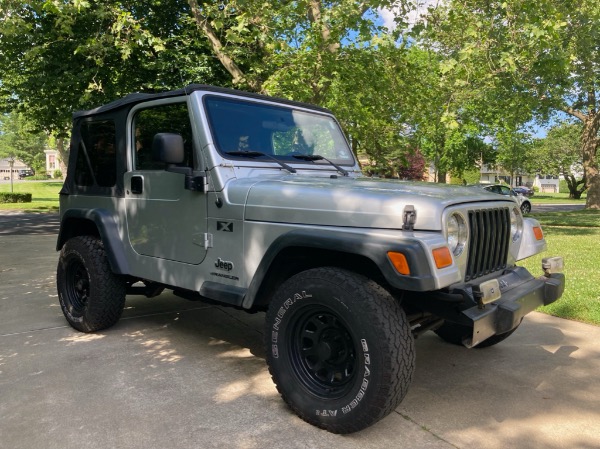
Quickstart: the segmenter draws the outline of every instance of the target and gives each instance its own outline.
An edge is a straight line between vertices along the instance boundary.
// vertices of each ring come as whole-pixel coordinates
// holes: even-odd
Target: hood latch
[[[413,205],[406,205],[403,211],[403,223],[402,230],[414,231],[414,226],[416,222],[416,211]]]

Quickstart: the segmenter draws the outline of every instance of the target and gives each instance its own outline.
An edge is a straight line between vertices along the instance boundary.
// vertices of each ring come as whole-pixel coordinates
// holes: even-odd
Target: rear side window
[[[114,122],[109,120],[84,122],[80,125],[80,133],[81,137],[77,154],[76,166],[75,183],[80,186],[90,186],[111,187],[115,186],[117,177],[116,134]]]

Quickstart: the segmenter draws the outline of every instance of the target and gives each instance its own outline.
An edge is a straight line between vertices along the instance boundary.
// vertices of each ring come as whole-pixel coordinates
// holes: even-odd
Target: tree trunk
[[[67,171],[67,164],[69,157],[69,148],[68,144],[65,148],[65,139],[61,137],[56,139],[56,144],[58,155],[60,171],[61,171],[63,179],[66,179]]]
[[[578,180],[576,178],[573,174],[565,171],[562,172],[563,176],[569,190],[569,199],[580,199],[582,194],[586,189],[586,180],[585,175],[582,179]]]
[[[445,170],[437,170],[437,183],[441,183],[445,184],[446,183],[447,171]]]
[[[11,193],[14,193],[13,180],[13,170],[15,159],[16,158],[11,158],[10,160],[9,158],[10,176],[10,189]]]
[[[332,55],[336,54],[341,46],[339,42],[332,41],[331,32],[329,25],[322,17],[321,8],[322,10],[322,0],[310,0],[308,11],[308,16],[311,23],[319,27],[322,42],[319,50],[317,54],[317,71],[321,71],[323,63],[323,56],[328,54]],[[318,78],[311,81],[311,87],[313,92],[313,96],[311,102],[315,104],[321,104],[327,92],[331,85],[331,79],[323,79]]]
[[[582,148],[582,155],[584,175],[586,180],[587,196],[586,209],[600,209],[600,177],[596,155],[599,142],[598,136],[598,132],[600,125],[600,114],[590,114],[584,122],[584,127],[581,140]]]
[[[211,25],[208,18],[203,15],[198,4],[197,0],[188,0],[195,21],[198,28],[209,41],[214,54],[219,60],[225,69],[230,73],[234,84],[247,83],[255,92],[262,92],[262,86],[257,82],[253,80],[247,79],[244,73],[232,58],[223,51],[223,46],[214,29]]]

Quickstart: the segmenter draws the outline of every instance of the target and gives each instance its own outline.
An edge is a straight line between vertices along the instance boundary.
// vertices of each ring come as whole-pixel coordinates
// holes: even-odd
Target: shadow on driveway
[[[27,235],[58,234],[60,223],[58,214],[38,213],[28,213],[5,211],[0,211],[0,236],[7,235]]]

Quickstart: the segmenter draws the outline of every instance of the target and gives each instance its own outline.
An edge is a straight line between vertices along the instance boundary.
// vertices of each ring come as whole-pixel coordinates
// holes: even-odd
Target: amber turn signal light
[[[410,269],[406,258],[403,253],[393,252],[388,252],[387,255],[390,260],[395,268],[400,274],[405,275],[410,275]]]
[[[533,227],[534,237],[535,235],[536,240],[542,240],[543,238],[543,232],[541,228],[542,227]]]
[[[436,265],[438,269],[444,268],[452,265],[453,261],[450,251],[448,247],[441,247],[433,250],[432,252]]]

